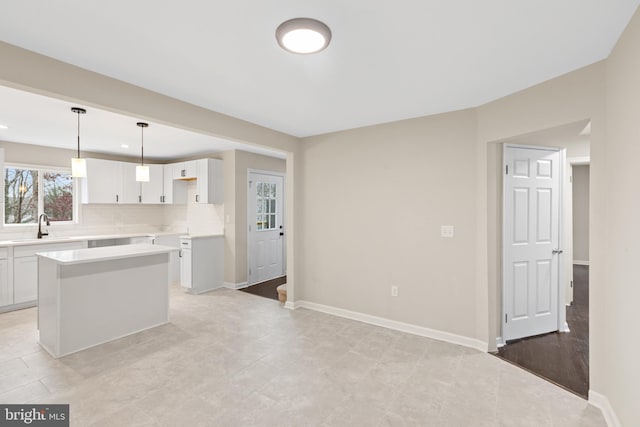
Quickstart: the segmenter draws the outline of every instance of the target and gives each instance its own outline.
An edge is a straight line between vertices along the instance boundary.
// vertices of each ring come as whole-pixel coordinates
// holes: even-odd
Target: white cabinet
[[[163,165],[163,203],[168,204],[187,204],[187,183],[182,180],[174,180],[174,169],[178,167],[174,164]]]
[[[179,251],[169,253],[169,278],[171,284],[180,283],[180,262]],[[157,235],[153,237],[152,244],[173,247],[180,250],[180,234],[165,234],[163,235]]]
[[[163,203],[164,189],[164,165],[156,164],[149,164],[150,179],[149,182],[141,182],[141,203],[146,204],[156,204]]]
[[[114,203],[127,204],[158,204],[162,203],[171,204],[187,204],[187,181],[196,180],[196,202],[206,204],[223,204],[223,161],[216,159],[202,159],[162,165],[158,164],[149,164],[150,176],[150,182],[141,183],[135,180],[136,163],[87,158],[87,177],[80,179],[80,201],[84,204]]]
[[[172,165],[172,175],[174,180],[185,179],[195,179],[197,176],[197,165],[195,160],[191,160],[193,161],[189,161],[174,163]]]
[[[181,260],[180,265],[181,269],[180,273],[181,285],[185,291],[196,294],[218,288],[223,286],[224,274],[224,240],[223,236],[212,236],[184,236],[180,238],[180,250]]]
[[[10,305],[14,303],[13,288],[13,282],[9,276],[9,263],[7,258],[8,256],[8,248],[0,248],[0,306]]]
[[[135,169],[138,164],[125,162],[114,162],[120,164],[121,182],[120,195],[118,203],[129,204],[135,204],[140,203],[140,182],[136,181],[136,173]]]
[[[222,204],[224,200],[223,193],[223,161],[216,159],[201,159],[196,161],[197,168],[196,195],[196,202],[206,204]]]
[[[188,247],[182,247],[180,250],[180,283],[182,287],[186,290],[190,290],[193,288],[192,275],[192,266],[193,262],[191,246]],[[185,245],[188,243],[184,243]]]
[[[122,172],[120,162],[98,159],[94,159],[86,158],[87,170],[87,177],[80,179],[81,189],[81,202],[85,204],[92,203],[116,203],[121,202],[122,180]]]
[[[57,243],[17,246],[13,247],[13,303],[16,304],[32,302],[37,302],[38,294],[37,285],[38,275],[37,258],[36,253],[41,252],[57,251],[73,249],[80,249],[84,247],[84,242],[71,242],[69,243]]]
[[[14,258],[14,303],[16,304],[33,301],[37,300],[37,256],[33,255],[24,257]]]

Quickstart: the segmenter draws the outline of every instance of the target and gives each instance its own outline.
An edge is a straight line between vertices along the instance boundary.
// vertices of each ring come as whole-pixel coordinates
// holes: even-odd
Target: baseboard
[[[488,343],[475,339],[446,332],[410,324],[375,316],[311,302],[307,301],[297,301],[290,305],[286,303],[285,307],[290,308],[305,308],[365,323],[390,329],[434,339],[471,348],[484,352],[488,352]]]
[[[229,282],[223,282],[223,287],[236,290],[243,289],[247,287],[248,287],[248,282],[235,283]]]
[[[620,422],[607,397],[603,395],[592,390],[589,390],[588,397],[589,403],[596,407],[600,409],[606,422],[608,427],[622,427],[622,424]]]
[[[574,260],[573,263],[575,265],[580,265],[589,266],[589,261],[579,260]]]
[[[496,344],[497,348],[500,348],[504,346],[505,344],[502,337],[497,337],[496,340]]]
[[[286,301],[284,305],[284,307],[291,310],[296,310],[294,309],[298,308],[296,304],[295,303],[290,301]]]
[[[559,331],[559,332],[564,333],[569,333],[570,331],[570,330],[569,326],[567,322],[564,323],[564,328],[560,330]]]

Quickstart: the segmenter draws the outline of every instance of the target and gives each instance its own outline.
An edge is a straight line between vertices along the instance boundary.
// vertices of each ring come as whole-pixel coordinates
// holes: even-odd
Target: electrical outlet
[[[452,225],[442,225],[441,228],[441,237],[446,238],[453,238],[454,236],[454,226]]]
[[[398,287],[396,286],[392,286],[391,289],[391,296],[396,297],[398,296]]]

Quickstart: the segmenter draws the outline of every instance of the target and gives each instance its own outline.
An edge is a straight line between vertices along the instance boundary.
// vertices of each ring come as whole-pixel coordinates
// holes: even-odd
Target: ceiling
[[[139,157],[141,150],[141,130],[136,124],[140,120],[127,116],[6,87],[0,85],[0,125],[6,125],[9,129],[0,129],[0,140],[70,149],[77,149],[78,116],[71,112],[71,107],[81,107],[86,109],[87,113],[80,116],[81,152],[103,153],[126,157]],[[169,160],[206,155],[233,149],[241,150],[285,159],[284,153],[251,145],[238,143],[143,120],[150,124],[144,131],[144,151],[146,159]]]
[[[183,0],[179,2],[159,2],[150,0],[94,2],[75,0],[34,0],[26,1],[4,1],[0,17],[0,40],[218,112],[301,137],[477,106],[606,58],[640,2],[640,0],[550,0],[528,1],[486,0],[401,0],[393,2],[362,0],[331,0],[317,1],[283,0],[261,1]],[[279,48],[273,32],[281,22],[294,17],[311,17],[325,22],[333,31],[331,45],[316,55],[294,55]]]

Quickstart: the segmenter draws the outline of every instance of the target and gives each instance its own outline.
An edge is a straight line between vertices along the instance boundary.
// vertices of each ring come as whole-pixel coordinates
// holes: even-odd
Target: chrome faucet
[[[45,229],[45,232],[42,232],[41,228],[41,224],[43,217],[44,217],[46,224],[46,226],[50,226],[50,221],[48,216],[44,213],[43,213],[39,216],[38,223],[38,229],[37,238],[40,239],[44,236],[45,236],[49,235],[48,230]]]

